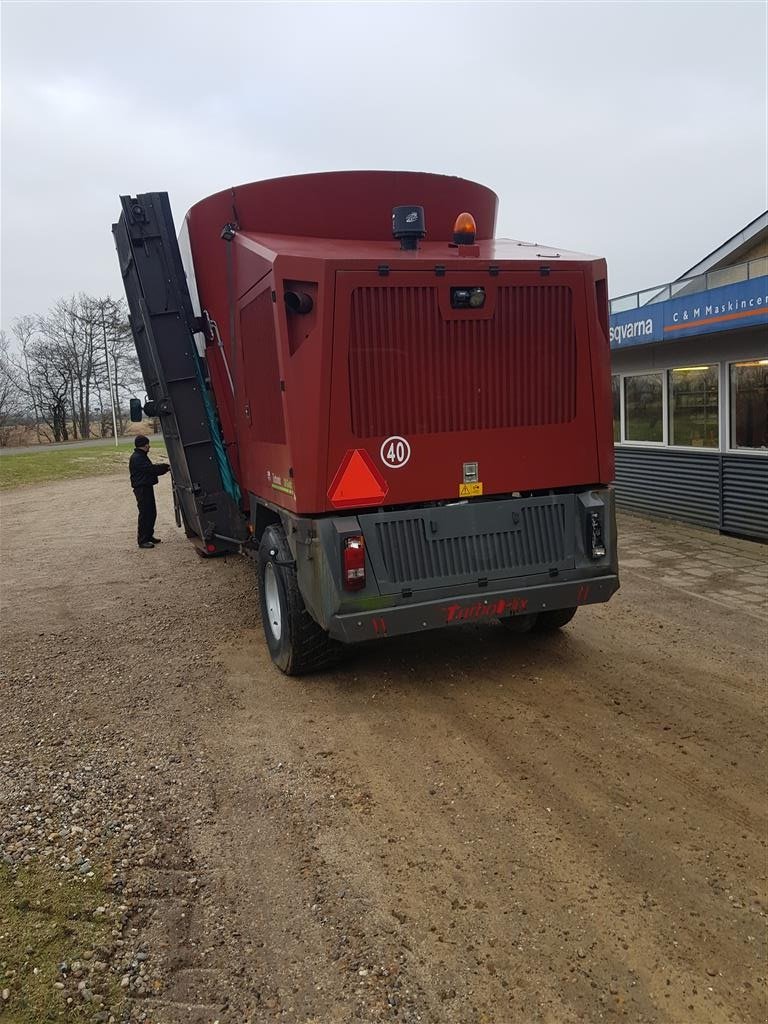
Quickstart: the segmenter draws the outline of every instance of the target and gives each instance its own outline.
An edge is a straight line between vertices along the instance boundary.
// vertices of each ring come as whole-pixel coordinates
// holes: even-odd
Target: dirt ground
[[[631,516],[621,518],[622,588],[609,605],[582,609],[561,635],[517,637],[492,624],[388,641],[363,650],[345,670],[305,680],[284,679],[272,666],[261,638],[252,566],[246,559],[201,562],[172,522],[168,484],[160,483],[159,549],[135,548],[133,496],[122,477],[23,488],[2,497],[3,678],[0,767],[19,803],[4,812],[14,822],[66,771],[109,774],[109,800],[88,804],[96,850],[101,817],[132,813],[147,835],[121,863],[130,930],[157,975],[148,991],[131,983],[128,1017],[163,1024],[206,1022],[544,1024],[608,1021],[758,1024],[766,1019],[766,590],[768,551],[764,546]]]

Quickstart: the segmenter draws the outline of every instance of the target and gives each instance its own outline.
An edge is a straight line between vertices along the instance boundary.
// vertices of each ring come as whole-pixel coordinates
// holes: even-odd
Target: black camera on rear
[[[426,234],[425,216],[423,206],[398,206],[393,208],[392,215],[392,232],[394,237],[400,241],[401,250],[416,250],[420,239],[424,238]]]
[[[455,309],[478,309],[484,307],[486,296],[485,289],[481,287],[451,287],[451,306]]]

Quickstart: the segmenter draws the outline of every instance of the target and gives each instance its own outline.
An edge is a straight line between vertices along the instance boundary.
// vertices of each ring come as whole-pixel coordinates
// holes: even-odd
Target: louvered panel
[[[562,424],[575,417],[576,351],[571,289],[564,286],[500,286],[494,316],[489,319],[442,319],[436,286],[359,287],[352,291],[349,348],[349,374],[353,431],[357,437],[377,437],[395,433],[418,434]]]
[[[719,468],[720,455],[716,452],[686,452],[664,449],[617,447],[615,451],[616,459],[616,496],[619,507],[659,516],[674,518],[717,529],[720,521]]]
[[[734,455],[723,456],[723,489],[722,530],[768,540],[768,458],[760,455]]]
[[[439,513],[434,510],[372,518],[366,537],[370,555],[380,562],[382,579],[393,584],[443,585],[447,582],[469,579],[519,576],[571,564],[572,554],[566,540],[568,533],[567,499],[548,500],[542,504],[520,505],[508,515],[502,529],[498,529],[500,508],[489,510],[494,518],[486,523],[477,523],[477,510],[467,513],[466,532],[441,537],[442,525],[433,519]],[[370,527],[375,533],[375,547],[369,543]],[[369,527],[365,517],[361,517],[361,525]]]
[[[711,452],[683,452],[674,450],[616,447],[616,496],[619,507],[684,521],[745,536],[768,540],[768,459],[759,455]]]

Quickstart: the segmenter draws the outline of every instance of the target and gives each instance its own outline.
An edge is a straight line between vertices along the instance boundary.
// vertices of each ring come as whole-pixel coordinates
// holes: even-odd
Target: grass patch
[[[90,965],[99,960],[106,963],[111,940],[112,919],[106,914],[93,914],[97,907],[111,907],[111,898],[97,877],[89,878],[61,872],[39,862],[16,869],[0,865],[0,989],[8,990],[9,998],[0,1005],[0,1020],[9,1024],[37,1024],[65,1020],[73,1024],[89,1023],[101,1008],[117,1015],[124,996],[115,976],[105,971],[86,983],[99,1001],[85,1001],[78,991],[72,965],[78,960],[83,966],[83,978],[87,977]],[[68,964],[68,971],[62,973],[61,966]],[[55,988],[56,983],[63,984],[64,988]]]
[[[117,446],[76,447],[29,453],[4,455],[0,457],[0,490],[6,490],[30,484],[119,473],[127,473],[128,460],[134,448],[133,443],[124,443]],[[164,447],[152,444],[149,456],[155,461],[166,461],[167,455]]]

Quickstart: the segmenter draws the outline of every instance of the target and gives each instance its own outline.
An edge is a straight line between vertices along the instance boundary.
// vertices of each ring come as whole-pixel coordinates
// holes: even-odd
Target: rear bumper
[[[331,637],[347,643],[352,643],[457,625],[487,621],[513,615],[519,615],[608,601],[619,587],[618,575],[604,575],[597,578],[530,586],[518,584],[502,588],[497,584],[492,588],[428,600],[418,600],[423,594],[393,606],[341,613],[332,616],[328,626]]]

